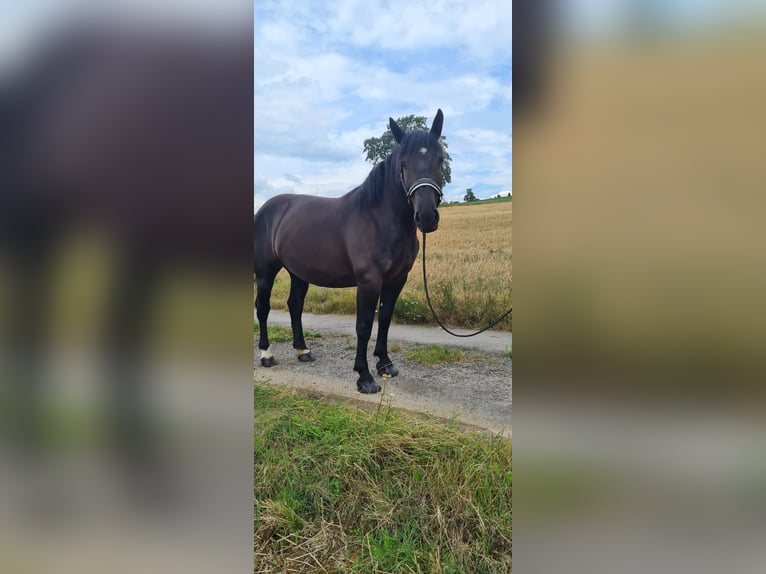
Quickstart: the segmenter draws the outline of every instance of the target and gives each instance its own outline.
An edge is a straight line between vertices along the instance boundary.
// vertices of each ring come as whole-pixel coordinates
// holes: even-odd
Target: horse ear
[[[400,128],[393,118],[389,117],[389,125],[395,140],[397,144],[401,143],[405,135],[404,131]]]
[[[438,140],[440,138],[443,125],[443,114],[441,109],[438,109],[437,113],[434,120],[430,130],[430,134]]]

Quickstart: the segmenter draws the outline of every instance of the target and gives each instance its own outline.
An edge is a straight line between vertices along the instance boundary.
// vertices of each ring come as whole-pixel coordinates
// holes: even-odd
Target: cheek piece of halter
[[[423,187],[431,188],[436,194],[437,202],[437,207],[441,202],[443,197],[443,193],[437,182],[430,178],[420,178],[413,182],[411,186],[407,187],[404,177],[404,165],[400,169],[400,179],[402,187],[408,200],[411,204],[413,194],[419,189]]]

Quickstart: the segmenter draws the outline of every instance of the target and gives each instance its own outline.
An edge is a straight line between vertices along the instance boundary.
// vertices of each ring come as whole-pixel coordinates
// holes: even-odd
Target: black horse
[[[443,123],[443,113],[439,109],[429,131],[421,130],[406,133],[389,117],[390,128],[398,145],[386,159],[374,167],[363,184],[338,199],[295,194],[286,194],[273,197],[264,204],[254,217],[254,269],[257,287],[256,306],[260,330],[259,346],[262,366],[269,367],[277,363],[270,351],[267,329],[271,293],[276,274],[284,267],[290,273],[291,285],[288,301],[294,344],[300,361],[314,361],[314,356],[307,348],[303,333],[301,316],[309,284],[335,288],[357,286],[357,346],[354,370],[359,373],[358,390],[363,393],[377,393],[380,389],[368,367],[367,352],[376,306],[379,302],[379,329],[374,354],[378,359],[376,370],[380,376],[393,377],[399,373],[388,356],[387,339],[395,304],[416,258],[419,247],[416,228],[426,233],[437,230],[439,220],[438,206],[442,199],[444,150],[439,142]]]

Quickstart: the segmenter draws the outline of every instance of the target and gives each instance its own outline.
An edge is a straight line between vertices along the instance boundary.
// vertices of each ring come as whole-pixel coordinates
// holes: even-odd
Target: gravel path
[[[511,435],[512,385],[512,360],[507,353],[512,344],[512,334],[503,332],[488,332],[473,338],[456,338],[435,327],[392,325],[389,338],[390,356],[400,371],[399,375],[385,383],[380,377],[376,378],[383,386],[383,392],[376,395],[363,395],[357,392],[355,383],[357,375],[352,369],[355,352],[354,318],[349,316],[332,316],[304,314],[304,329],[319,332],[323,337],[306,341],[318,359],[310,364],[297,362],[291,342],[272,343],[271,349],[280,364],[268,369],[260,366],[257,342],[254,349],[254,376],[256,381],[286,386],[375,403],[390,401],[392,406],[448,418]],[[404,356],[409,349],[428,344],[461,347],[467,352],[463,362],[425,366]],[[273,310],[269,319],[270,324],[289,326],[289,314]],[[372,355],[374,336],[368,348],[368,359],[372,368],[375,360]]]

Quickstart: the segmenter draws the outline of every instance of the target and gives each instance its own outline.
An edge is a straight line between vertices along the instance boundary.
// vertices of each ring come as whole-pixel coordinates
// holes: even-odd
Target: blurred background
[[[232,571],[252,568],[252,290],[250,262],[253,157],[252,4],[240,2],[97,2],[40,0],[3,5],[0,30],[0,570],[9,572]],[[764,286],[764,129],[766,18],[762,1],[514,1],[513,66],[515,249],[514,511],[516,572],[763,572],[765,564],[766,467],[763,401]]]
[[[251,261],[253,81],[251,2],[114,2],[33,0],[1,6],[0,29],[0,572],[182,572],[246,571],[252,568],[252,296]]]
[[[765,120],[766,84],[766,9],[762,2],[565,0],[560,2],[514,2],[514,306],[514,566],[517,572],[763,572],[766,566],[764,506],[766,502],[766,428],[763,415],[766,269],[764,263],[765,227],[760,220],[766,206]]]

